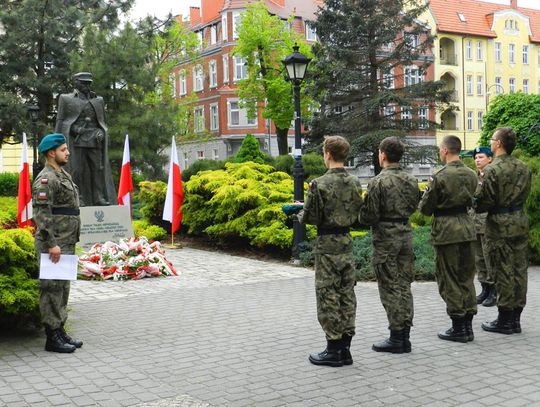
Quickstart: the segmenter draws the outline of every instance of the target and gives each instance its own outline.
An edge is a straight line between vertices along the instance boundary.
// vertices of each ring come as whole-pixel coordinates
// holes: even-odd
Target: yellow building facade
[[[22,151],[22,145],[20,142],[19,144],[3,144],[0,149],[0,172],[9,172],[18,173],[20,170]],[[28,145],[28,161],[32,167],[33,159],[33,152],[32,145]],[[14,140],[9,140],[10,143]]]
[[[482,128],[483,118],[491,103],[497,94],[518,92],[531,93],[540,93],[540,10],[523,9],[518,7],[515,1],[509,6],[473,0],[450,1],[444,0],[430,0],[429,9],[421,19],[428,24],[436,38],[434,46],[437,51],[434,66],[435,80],[443,80],[453,96],[450,109],[438,113],[437,118],[442,128],[437,131],[437,145],[445,135],[457,135],[462,141],[464,149],[470,150],[477,146]]]

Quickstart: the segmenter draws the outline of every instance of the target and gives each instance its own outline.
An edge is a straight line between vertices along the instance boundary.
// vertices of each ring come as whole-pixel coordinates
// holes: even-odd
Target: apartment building
[[[178,101],[194,92],[198,98],[193,108],[193,126],[196,133],[210,137],[201,137],[203,141],[183,142],[178,145],[181,170],[200,159],[223,159],[236,154],[246,134],[251,133],[260,141],[261,149],[275,156],[278,152],[274,125],[263,118],[260,108],[256,118],[248,117],[246,110],[240,106],[236,90],[238,81],[247,77],[247,71],[244,59],[233,56],[232,52],[237,38],[237,28],[240,23],[241,14],[246,8],[249,0],[201,0],[201,7],[190,7],[189,29],[197,34],[199,41],[203,44],[200,61],[195,64],[189,63],[176,67],[173,73],[174,89]],[[316,34],[310,27],[306,20],[313,19],[318,5],[323,4],[317,0],[264,0],[269,12],[286,20],[293,16],[291,28],[303,35],[308,43],[316,40]],[[289,148],[294,147],[294,133],[291,128],[289,139]]]
[[[438,122],[442,124],[442,129],[437,131],[437,145],[444,136],[452,134],[461,138],[465,149],[471,149],[476,146],[481,133],[483,117],[494,97],[502,93],[512,93],[520,91],[524,93],[540,92],[540,10],[536,10],[518,7],[518,0],[511,0],[508,5],[489,3],[477,0],[429,0],[429,10],[423,18],[437,36],[434,48],[439,51],[435,56],[435,79],[446,81],[446,88],[452,91],[454,108],[438,113]]]

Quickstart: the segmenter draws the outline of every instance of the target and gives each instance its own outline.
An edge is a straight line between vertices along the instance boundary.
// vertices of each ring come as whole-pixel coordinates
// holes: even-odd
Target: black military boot
[[[343,366],[343,362],[341,350],[342,340],[327,340],[327,348],[323,351],[319,353],[310,354],[309,361],[313,364],[318,365],[322,365],[335,367],[339,367]]]
[[[67,353],[71,353],[75,351],[76,347],[70,344],[65,342],[62,336],[62,329],[56,329],[52,330],[47,328],[46,331],[47,338],[45,348],[45,350],[50,352]]]
[[[486,283],[481,283],[482,290],[480,294],[476,296],[476,300],[477,304],[482,304],[484,300],[488,297],[489,293],[490,284]]]
[[[452,327],[445,331],[438,332],[438,336],[440,339],[447,340],[457,342],[466,343],[468,340],[468,336],[466,331],[465,322],[465,317],[460,318],[452,318]]]
[[[495,285],[493,284],[491,285],[490,286],[489,293],[485,300],[482,303],[483,306],[488,307],[495,306],[497,301],[497,297]]]
[[[465,318],[465,328],[467,336],[467,341],[469,341],[469,342],[474,340],[474,334],[472,326],[472,321],[474,317],[474,314],[467,314]]]
[[[410,340],[410,332],[411,328],[410,326],[406,326],[403,330],[403,340],[404,346],[403,344],[404,352],[406,353],[410,353],[412,349],[412,346]]]
[[[83,342],[82,341],[71,338],[66,332],[63,325],[62,325],[60,329],[61,331],[62,337],[66,343],[70,344],[76,347],[77,348],[81,348],[83,344]]]
[[[342,337],[341,350],[341,354],[342,360],[344,365],[352,365],[353,363],[352,354],[351,356],[350,348],[352,337],[352,336],[345,334],[344,333]]]
[[[385,340],[372,345],[372,349],[377,352],[401,353],[405,353],[403,334],[403,330],[395,331],[391,330],[389,338]]]
[[[514,334],[514,310],[503,310],[499,309],[498,318],[491,322],[487,321],[481,324],[482,329],[489,332],[493,332],[505,334]]]
[[[523,310],[523,308],[519,307],[514,309],[513,320],[513,332],[516,333],[521,333],[522,331],[520,323],[520,317]]]

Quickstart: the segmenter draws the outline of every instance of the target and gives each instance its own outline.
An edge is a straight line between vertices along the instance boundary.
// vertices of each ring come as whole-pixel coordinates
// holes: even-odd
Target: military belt
[[[435,209],[434,214],[435,217],[447,216],[451,216],[468,213],[467,212],[467,208],[465,207],[451,207],[453,208]]]
[[[523,206],[522,204],[510,207],[496,207],[490,210],[488,214],[504,214],[511,213],[523,210]]]
[[[318,236],[325,235],[334,235],[345,234],[349,233],[350,229],[347,227],[338,227],[328,228],[318,227],[317,230],[317,234]]]
[[[68,215],[77,216],[80,214],[80,210],[78,208],[60,207],[53,207],[52,210],[52,214],[55,215]]]
[[[407,218],[392,218],[382,217],[378,219],[380,222],[397,223],[403,224],[405,225],[408,223],[409,219]]]

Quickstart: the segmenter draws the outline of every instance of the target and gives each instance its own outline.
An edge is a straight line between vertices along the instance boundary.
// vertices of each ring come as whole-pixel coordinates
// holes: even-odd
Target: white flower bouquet
[[[156,241],[150,243],[146,237],[142,236],[137,238],[122,239],[118,244],[110,241],[101,244],[95,244],[90,250],[79,257],[79,269],[83,277],[87,279],[117,280],[137,280],[146,277],[173,276],[179,275],[170,262],[165,258],[165,254],[160,242]]]

